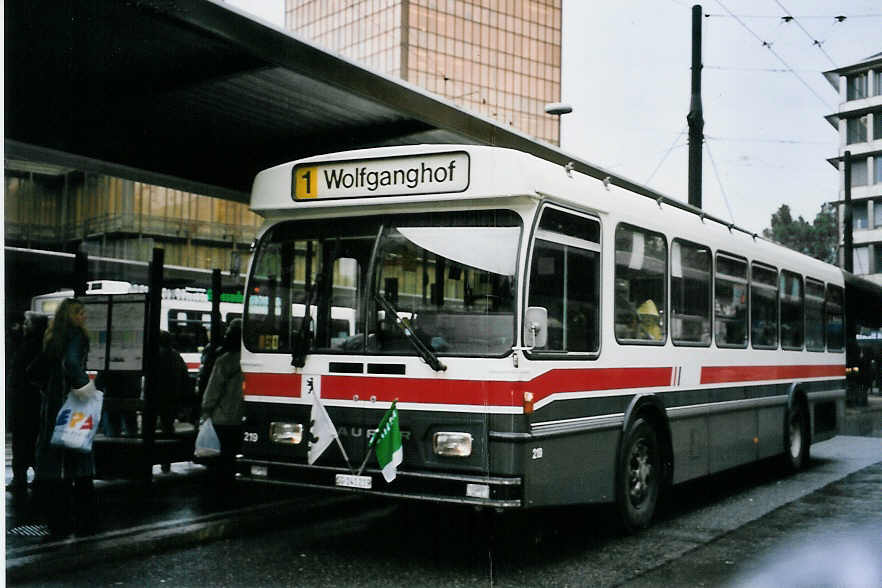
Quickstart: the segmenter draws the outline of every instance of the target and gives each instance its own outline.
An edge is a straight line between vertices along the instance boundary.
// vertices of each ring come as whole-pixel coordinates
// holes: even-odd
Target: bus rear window
[[[842,288],[834,285],[828,285],[827,288],[825,306],[825,322],[827,338],[827,347],[828,351],[842,351],[844,347],[843,293]]]

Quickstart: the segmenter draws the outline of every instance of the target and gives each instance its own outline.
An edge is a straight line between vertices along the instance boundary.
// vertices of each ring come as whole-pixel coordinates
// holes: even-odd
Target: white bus
[[[837,268],[772,243],[662,198],[656,200],[517,151],[477,146],[423,145],[343,152],[287,163],[261,172],[254,181],[251,208],[267,218],[254,250],[246,286],[242,359],[246,413],[239,475],[250,480],[506,508],[614,501],[627,529],[649,525],[662,487],[777,455],[790,470],[807,466],[810,444],[835,435],[845,410],[844,274]],[[386,484],[368,450],[369,434],[396,398],[405,454],[395,480]],[[307,461],[311,406],[307,386],[321,397],[349,459],[333,444],[310,466]],[[304,337],[297,317],[267,311],[271,299],[277,308],[310,302],[314,336]],[[334,324],[332,308],[349,308],[354,327],[346,337]],[[409,318],[410,329],[386,318],[393,313]],[[359,476],[352,473],[366,457],[368,466]]]

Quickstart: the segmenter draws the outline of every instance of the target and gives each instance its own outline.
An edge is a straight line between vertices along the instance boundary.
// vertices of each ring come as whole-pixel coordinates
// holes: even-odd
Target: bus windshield
[[[292,353],[299,351],[330,353],[417,355],[414,344],[387,314],[386,308],[394,308],[424,345],[435,355],[497,356],[508,352],[514,343],[514,314],[516,262],[522,223],[514,212],[493,210],[449,213],[430,213],[313,221],[286,221],[271,227],[259,242],[249,281],[244,324],[245,347],[255,352]],[[379,303],[378,296],[390,304]]]

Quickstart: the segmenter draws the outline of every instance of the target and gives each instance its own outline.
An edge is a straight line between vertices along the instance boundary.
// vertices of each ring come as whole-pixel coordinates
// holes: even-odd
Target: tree
[[[825,262],[833,264],[837,264],[837,248],[838,236],[836,210],[833,204],[824,203],[811,225],[800,216],[794,220],[788,205],[784,204],[771,216],[771,227],[763,230],[763,237]]]

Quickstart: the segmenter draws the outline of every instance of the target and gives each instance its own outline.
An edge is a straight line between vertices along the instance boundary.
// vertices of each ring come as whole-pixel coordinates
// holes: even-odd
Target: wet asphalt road
[[[879,587],[882,572],[882,442],[877,439],[842,437],[813,447],[815,458],[808,470],[793,477],[781,476],[774,463],[765,463],[677,487],[672,500],[651,529],[632,537],[620,533],[611,507],[562,508],[503,515],[444,505],[364,501],[362,508],[296,528],[227,539],[195,547],[96,565],[25,585],[164,586],[626,586],[795,586],[808,584]]]

